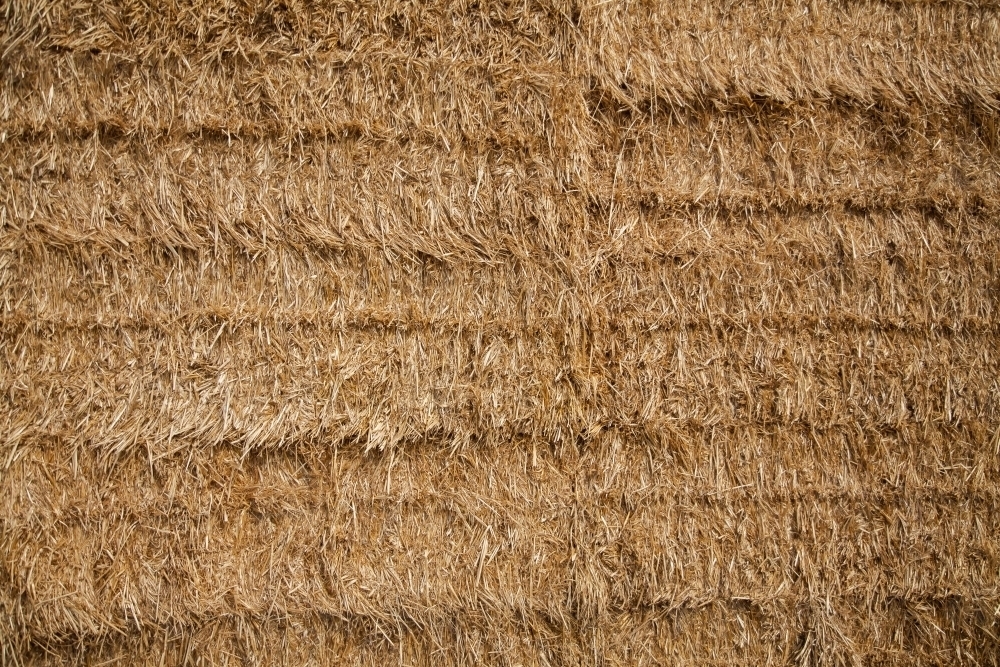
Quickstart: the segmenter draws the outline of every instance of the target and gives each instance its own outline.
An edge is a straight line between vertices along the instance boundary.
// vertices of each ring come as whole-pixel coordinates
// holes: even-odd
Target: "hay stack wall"
[[[991,3],[461,1],[457,2],[5,1],[0,13],[0,664],[34,664],[779,665],[997,665],[1000,652],[1000,159],[1000,11]]]

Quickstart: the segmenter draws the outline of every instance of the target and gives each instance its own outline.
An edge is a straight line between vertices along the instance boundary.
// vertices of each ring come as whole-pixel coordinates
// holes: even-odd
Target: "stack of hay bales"
[[[428,2],[5,0],[0,10],[0,664],[732,665],[999,664],[1000,638],[1000,9],[963,2],[668,2],[547,0]]]

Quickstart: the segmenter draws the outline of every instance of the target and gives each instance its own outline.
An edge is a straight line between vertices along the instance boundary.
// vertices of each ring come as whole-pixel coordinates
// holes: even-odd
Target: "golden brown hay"
[[[3,0],[0,8],[0,664],[635,665],[1000,665],[1000,8],[991,2],[457,0],[439,3],[211,0]]]

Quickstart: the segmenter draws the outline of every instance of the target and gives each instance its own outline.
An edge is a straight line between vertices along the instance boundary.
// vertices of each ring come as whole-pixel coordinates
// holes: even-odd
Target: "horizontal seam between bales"
[[[319,310],[287,314],[268,310],[250,314],[246,309],[225,309],[213,307],[194,309],[174,315],[165,312],[103,318],[91,314],[76,318],[58,317],[21,313],[0,315],[0,337],[19,335],[26,332],[61,331],[136,330],[172,332],[176,325],[219,327],[222,323],[230,333],[237,327],[268,323],[292,327],[337,330],[428,332],[454,331],[471,335],[487,331],[512,339],[527,334],[534,336],[545,334],[555,338],[565,329],[583,328],[589,336],[627,332],[668,334],[673,331],[690,330],[742,330],[748,334],[801,333],[820,335],[843,332],[877,331],[919,336],[930,334],[945,336],[991,336],[1000,334],[1000,320],[978,317],[947,318],[921,321],[902,317],[866,316],[847,314],[818,315],[793,312],[747,317],[725,313],[710,315],[672,316],[656,319],[614,319],[615,324],[600,322],[615,317],[615,313],[595,313],[596,317],[538,319],[532,323],[513,324],[472,315],[465,322],[454,318],[431,318],[345,315],[349,310],[341,305],[338,309]],[[564,326],[553,329],[553,322],[562,322]]]

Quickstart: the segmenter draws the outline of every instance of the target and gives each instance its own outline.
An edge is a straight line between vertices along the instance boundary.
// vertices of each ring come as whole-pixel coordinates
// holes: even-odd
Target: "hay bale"
[[[701,665],[998,664],[1000,591],[1000,10],[991,3],[594,2],[175,2],[8,0],[0,9],[0,664],[124,664]]]

